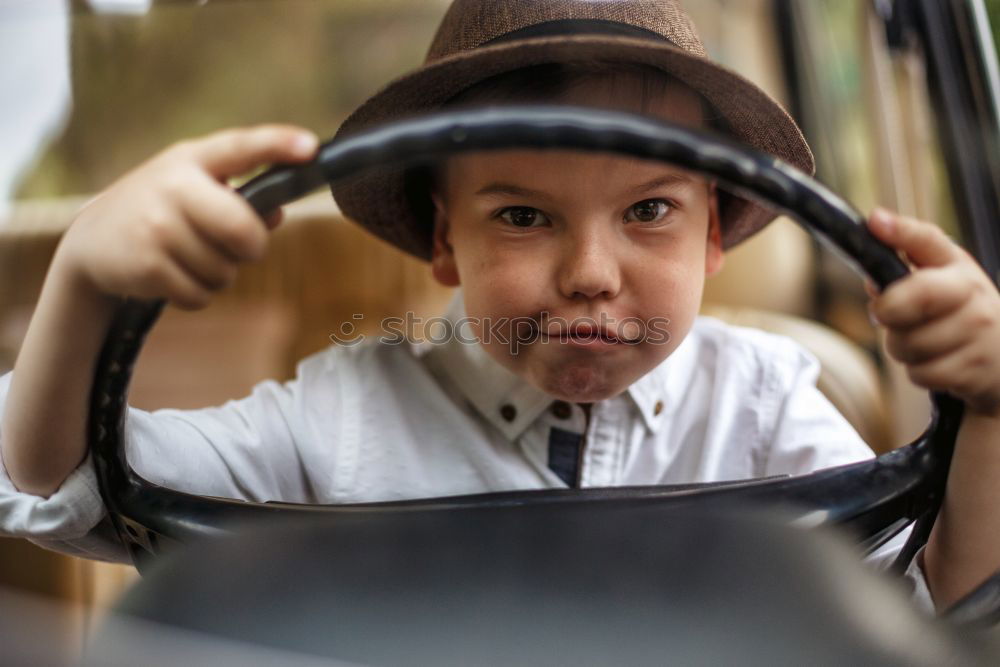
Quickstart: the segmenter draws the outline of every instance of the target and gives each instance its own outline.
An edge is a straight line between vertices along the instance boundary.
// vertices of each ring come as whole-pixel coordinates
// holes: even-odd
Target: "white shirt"
[[[872,457],[871,450],[815,386],[820,364],[791,339],[700,317],[674,353],[618,396],[592,404],[589,422],[580,405],[559,403],[494,361],[480,346],[451,340],[442,344],[390,344],[371,340],[352,347],[330,346],[300,361],[293,381],[261,381],[246,398],[199,410],[163,409],[149,412],[129,407],[126,429],[127,455],[132,467],[149,481],[187,492],[257,501],[276,500],[304,503],[351,503],[523,489],[564,488],[568,485],[549,466],[549,440],[553,428],[585,436],[577,479],[583,487],[705,482],[807,472]],[[109,531],[89,458],[48,500],[15,491],[5,470],[0,470],[0,533],[27,537],[44,546],[77,555],[122,560],[127,558]],[[908,573],[921,607],[934,609],[916,559]],[[886,566],[902,544],[898,538],[870,558]],[[460,291],[444,316],[454,322],[465,315]],[[0,405],[4,405],[10,374],[0,377]]]

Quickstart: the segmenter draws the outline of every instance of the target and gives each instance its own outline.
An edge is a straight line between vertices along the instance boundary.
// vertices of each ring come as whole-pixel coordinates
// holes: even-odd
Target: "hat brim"
[[[599,60],[628,62],[653,66],[669,74],[704,96],[721,116],[733,138],[775,156],[809,174],[814,172],[813,156],[799,128],[783,108],[752,82],[716,63],[671,45],[638,38],[581,35],[537,38],[508,42],[456,53],[394,80],[355,110],[338,129],[337,139],[386,123],[437,109],[446,101],[479,81],[519,68],[550,63]],[[430,260],[432,221],[418,219],[405,190],[404,168],[388,167],[367,171],[330,187],[342,212],[384,240],[421,259]],[[723,248],[730,248],[761,229],[777,216],[773,211],[754,202],[729,195],[720,205]]]

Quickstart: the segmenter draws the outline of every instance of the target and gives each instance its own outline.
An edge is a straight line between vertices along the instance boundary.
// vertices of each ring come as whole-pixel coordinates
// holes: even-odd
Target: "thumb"
[[[217,179],[224,179],[244,173],[262,165],[277,162],[300,162],[310,159],[315,155],[319,142],[315,134],[303,128],[289,125],[268,124],[245,128],[223,130],[192,141],[189,145],[197,161]]]
[[[879,207],[874,210],[868,221],[868,227],[875,236],[894,249],[904,252],[909,260],[918,267],[931,266],[941,266],[954,261],[958,254],[958,248],[951,239],[947,237],[941,229],[932,223],[920,221]]]

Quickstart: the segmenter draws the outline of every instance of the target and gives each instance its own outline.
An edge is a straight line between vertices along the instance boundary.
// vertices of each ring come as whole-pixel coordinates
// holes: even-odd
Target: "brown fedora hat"
[[[796,123],[776,101],[743,77],[709,60],[692,23],[677,0],[455,0],[445,15],[422,67],[389,83],[352,113],[337,132],[338,139],[384,123],[437,109],[464,90],[485,79],[525,67],[553,63],[596,60],[646,65],[660,69],[702,95],[721,117],[733,138],[781,159],[812,175],[814,167],[811,151]],[[430,259],[433,222],[427,214],[418,214],[408,193],[404,169],[386,168],[366,172],[332,187],[332,192],[343,213],[388,242],[421,259]],[[775,212],[735,196],[725,196],[720,202],[724,248],[729,248],[761,229],[775,217]]]

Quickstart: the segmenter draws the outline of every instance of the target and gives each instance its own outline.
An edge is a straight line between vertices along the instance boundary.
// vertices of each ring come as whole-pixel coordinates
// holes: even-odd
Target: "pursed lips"
[[[616,344],[621,342],[618,336],[609,329],[587,325],[578,325],[573,327],[567,332],[561,327],[551,328],[547,335],[547,339],[557,339],[561,342],[601,342],[611,344]]]
[[[618,338],[606,329],[594,327],[582,326],[575,327],[567,334],[562,335],[561,338],[567,338],[588,340],[592,340],[598,337],[608,342],[618,342]]]

